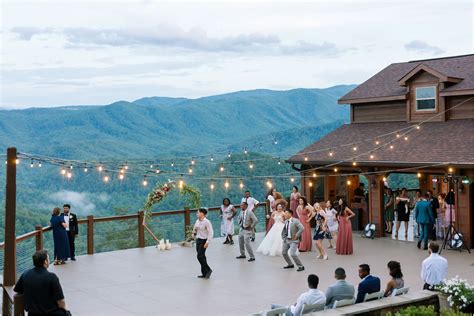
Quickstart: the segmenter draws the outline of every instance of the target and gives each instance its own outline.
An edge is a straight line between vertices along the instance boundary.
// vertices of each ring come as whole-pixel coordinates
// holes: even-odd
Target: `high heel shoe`
[[[321,254],[316,258],[319,259],[323,259],[323,256]]]
[[[328,260],[328,255],[325,255],[323,258],[323,260]]]

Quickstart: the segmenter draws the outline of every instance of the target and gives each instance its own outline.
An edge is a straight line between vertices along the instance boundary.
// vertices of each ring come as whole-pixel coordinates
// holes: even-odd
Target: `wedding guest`
[[[248,209],[248,205],[246,202],[242,202],[241,207],[241,212],[239,218],[239,243],[240,255],[235,258],[238,259],[246,259],[245,250],[248,252],[250,257],[248,261],[251,262],[255,261],[255,257],[250,242],[250,240],[255,229],[255,227],[258,221],[256,217],[253,212]]]
[[[398,239],[399,231],[401,222],[404,222],[405,230],[405,240],[409,239],[408,238],[408,227],[410,215],[410,212],[408,207],[410,202],[406,188],[402,188],[400,195],[396,197],[395,202],[396,209],[397,215],[396,227],[395,238]]]
[[[379,278],[371,275],[370,272],[370,266],[367,264],[360,264],[359,267],[359,277],[363,280],[359,284],[358,291],[355,303],[360,303],[364,301],[365,295],[380,291],[381,284]]]
[[[303,306],[306,305],[322,304],[326,302],[326,294],[318,289],[319,281],[318,275],[310,274],[307,279],[309,291],[302,294],[297,299],[295,304],[290,306],[290,307],[284,316],[302,315]],[[274,309],[282,307],[284,305],[272,304],[270,309]]]
[[[251,192],[247,190],[247,191],[244,192],[244,196],[241,201],[241,203],[244,202],[247,204],[248,208],[249,211],[255,213],[255,212],[258,207],[260,202],[251,196]],[[250,239],[253,243],[255,240],[255,230],[252,230],[251,233]]]
[[[448,269],[448,264],[447,259],[439,255],[439,244],[433,241],[429,243],[428,250],[430,256],[423,261],[421,269],[421,277],[424,283],[423,290],[429,290],[434,291],[436,286],[442,283],[443,280],[447,277]]]
[[[314,207],[314,211],[308,220],[308,223],[315,216],[316,226],[314,234],[313,239],[320,254],[317,258],[320,259],[328,260],[328,256],[324,248],[323,241],[327,232],[327,225],[326,214],[321,207],[319,203],[315,203]]]
[[[297,272],[304,271],[304,267],[299,258],[299,254],[297,250],[298,243],[301,242],[301,237],[305,229],[302,223],[297,219],[293,217],[293,212],[290,210],[285,210],[284,215],[285,220],[283,229],[281,235],[283,242],[282,251],[282,255],[287,264],[283,269],[290,269],[295,268],[288,254],[289,253],[294,262],[298,267]]]
[[[446,226],[445,223],[445,215],[446,211],[445,204],[446,193],[443,192],[438,195],[439,208],[438,211],[438,219],[437,223],[438,233],[437,237],[441,239],[445,238],[444,237],[444,231]]]
[[[326,306],[330,308],[334,304],[334,300],[335,301],[345,300],[354,298],[354,294],[355,290],[353,285],[346,281],[346,271],[342,268],[337,268],[334,272],[334,277],[337,281],[326,290]]]
[[[269,202],[270,208],[270,214],[266,214],[266,216],[268,220],[266,227],[266,234],[268,233],[272,226],[273,226],[274,222],[272,214],[275,210],[276,208],[275,199],[273,195],[274,191],[277,191],[273,188],[269,190],[266,196],[266,198]]]
[[[274,256],[278,256],[282,254],[283,241],[281,236],[284,225],[284,210],[282,204],[278,204],[275,211],[271,214],[274,221],[274,224],[261,243],[256,251],[265,255]]]
[[[430,202],[428,201],[429,195],[425,194],[416,204],[414,212],[415,212],[415,221],[419,224],[420,228],[420,233],[419,240],[417,244],[419,250],[421,246],[422,241],[424,245],[424,250],[428,250],[428,241],[430,234],[431,230],[431,226],[434,221],[432,211],[430,206]]]
[[[312,245],[312,241],[310,221],[313,211],[313,207],[308,203],[306,197],[302,196],[299,199],[299,204],[297,208],[296,212],[300,221],[304,228],[304,229],[298,249],[303,252],[306,251],[311,251]]]
[[[75,255],[75,239],[79,232],[78,227],[77,217],[75,213],[70,212],[71,206],[70,204],[64,204],[63,207],[63,215],[65,222],[67,225],[66,229],[68,237],[69,246],[71,254],[71,260],[75,261],[76,260]]]
[[[71,251],[70,253],[69,242],[68,237],[66,229],[67,225],[63,217],[60,212],[60,208],[56,206],[53,210],[52,215],[50,222],[52,229],[53,233],[54,247],[54,265],[58,265],[65,264],[65,261],[70,257]]]
[[[392,227],[394,219],[394,204],[395,206],[394,196],[392,190],[389,188],[387,188],[386,193],[384,196],[385,214],[386,229],[385,231],[389,234],[393,233],[392,232]]]
[[[45,315],[67,315],[66,305],[61,285],[57,275],[48,271],[49,263],[49,257],[46,250],[37,250],[32,257],[34,268],[28,270],[21,275],[14,288],[15,292],[23,295],[24,299],[25,309],[30,316]]]
[[[423,197],[422,192],[420,189],[416,189],[415,192],[415,196],[410,205],[409,206],[410,210],[414,210],[416,206],[417,203],[422,200]],[[420,225],[415,221],[414,220],[413,230],[414,234],[414,238],[419,237],[420,235]]]
[[[208,212],[206,208],[200,208],[197,212],[197,219],[194,226],[193,233],[196,238],[196,244],[197,258],[201,266],[201,275],[198,276],[198,278],[202,278],[209,279],[212,273],[212,270],[209,266],[207,262],[206,254],[205,254],[210,242],[213,237],[213,232],[212,223],[206,218],[207,212]]]
[[[346,203],[341,198],[338,203],[339,203],[338,208],[338,213],[337,217],[339,222],[339,227],[338,238],[336,244],[336,254],[343,255],[349,255],[353,253],[353,246],[352,229],[351,218],[355,216],[354,212],[349,208],[348,208]]]
[[[299,204],[299,199],[301,196],[301,194],[300,194],[297,186],[293,186],[291,195],[290,196],[290,208],[293,212],[295,216],[295,218],[298,218],[296,212],[296,210]]]
[[[401,270],[401,266],[399,262],[395,261],[389,261],[387,265],[387,267],[389,271],[389,275],[392,277],[390,281],[388,281],[384,294],[385,297],[391,296],[393,292],[393,290],[403,288],[404,286],[403,274]]]
[[[437,240],[438,223],[439,221],[438,215],[440,206],[439,203],[438,198],[433,196],[433,192],[430,190],[427,191],[428,197],[428,201],[430,202],[430,206],[433,217],[434,222],[430,224],[430,239],[433,240]]]
[[[339,226],[337,218],[337,211],[332,207],[332,203],[328,200],[326,203],[325,211],[328,229],[330,234],[332,238],[327,238],[329,241],[329,247],[327,248],[334,248],[333,245],[332,241],[337,242],[337,239]]]
[[[226,238],[223,244],[228,244],[232,245],[234,244],[233,240],[234,228],[234,218],[236,214],[236,211],[229,198],[225,198],[223,199],[223,203],[221,206],[221,214],[223,226],[223,233]]]

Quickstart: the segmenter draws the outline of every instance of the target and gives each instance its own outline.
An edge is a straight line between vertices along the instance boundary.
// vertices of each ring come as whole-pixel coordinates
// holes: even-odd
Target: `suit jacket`
[[[289,226],[290,233],[291,237],[295,239],[296,241],[300,241],[301,240],[301,236],[304,230],[304,226],[303,225],[299,220],[295,218],[291,218],[291,222]],[[286,220],[284,224],[286,225],[283,228],[282,233],[281,235],[283,240],[286,240],[288,238],[288,234],[287,225],[288,220]]]
[[[77,216],[73,213],[69,212],[69,232],[75,234],[76,236],[79,232],[78,227]],[[64,212],[62,215],[64,216]]]
[[[380,291],[380,279],[377,277],[370,275],[369,275],[360,283],[359,283],[357,296],[356,301],[355,303],[359,303],[363,302],[364,298],[367,293],[369,294]]]
[[[240,231],[245,230],[253,231],[258,221],[257,217],[255,215],[252,211],[246,210],[245,213],[245,219],[244,216],[244,212],[242,211],[240,212],[239,219],[239,223]]]
[[[354,297],[355,289],[353,285],[348,282],[344,280],[338,280],[326,290],[326,306],[327,306],[331,307],[336,300],[351,299]]]
[[[434,222],[433,211],[432,213],[430,202],[425,200],[420,200],[422,201],[417,202],[415,209],[415,219],[417,223],[422,224],[427,224],[432,223]]]

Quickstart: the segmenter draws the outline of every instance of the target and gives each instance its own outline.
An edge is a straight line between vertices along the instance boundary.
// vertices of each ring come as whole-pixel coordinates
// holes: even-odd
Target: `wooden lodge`
[[[471,248],[474,244],[474,211],[473,207],[474,191],[472,182],[474,178],[474,54],[397,63],[390,65],[339,99],[339,104],[350,104],[350,123],[342,126],[291,157],[288,162],[302,174],[302,191],[311,201],[334,200],[341,197],[347,200],[349,205],[354,201],[354,189],[358,186],[360,173],[368,179],[368,210],[362,218],[362,225],[369,221],[376,224],[376,237],[384,236],[383,211],[384,178],[393,172],[418,174],[419,188],[424,191],[431,189],[436,194],[448,191],[447,183],[438,180],[449,174],[463,180],[456,183],[456,228],[464,234],[465,241]]]

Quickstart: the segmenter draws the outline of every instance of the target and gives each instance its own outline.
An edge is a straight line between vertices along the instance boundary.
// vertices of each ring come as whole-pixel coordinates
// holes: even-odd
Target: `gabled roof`
[[[405,83],[408,79],[415,75],[420,71],[426,71],[446,81],[452,82],[453,84],[439,92],[442,94],[459,93],[474,94],[474,54],[457,56],[433,59],[413,61],[402,63],[395,63],[390,65],[339,99],[340,104],[368,102],[375,102],[385,100],[389,100],[406,99],[407,88],[401,85]]]
[[[374,152],[374,159],[370,159],[369,154],[362,155],[355,160],[361,165],[373,165],[410,166],[440,163],[450,163],[454,165],[474,165],[474,119],[465,119],[461,120],[451,120],[444,122],[434,122],[424,123],[419,130],[416,129],[409,133],[407,142],[401,136],[398,140],[394,134],[378,139],[381,144],[389,142],[395,138],[393,150],[386,146]],[[413,124],[402,122],[388,122],[386,123],[369,123],[347,124],[330,133],[290,158],[288,162],[293,163],[310,164],[314,166],[322,166],[348,159],[343,165],[351,166],[353,156],[368,152],[376,146],[374,139],[377,135],[382,135],[413,126]],[[359,141],[363,141],[357,145],[357,151],[353,151],[353,146],[347,146],[341,147],[341,145],[349,144]],[[333,153],[332,157],[328,154],[331,148]]]

